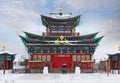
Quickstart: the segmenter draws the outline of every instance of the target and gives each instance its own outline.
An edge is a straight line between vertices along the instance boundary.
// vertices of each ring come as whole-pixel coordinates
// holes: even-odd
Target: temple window
[[[77,56],[77,61],[80,61],[80,56]]]
[[[85,61],[85,55],[82,55],[82,61]]]
[[[41,55],[39,55],[38,58],[39,61],[43,60],[42,59]]]
[[[44,56],[46,55],[42,56],[42,60],[45,61],[46,61],[46,56]]]
[[[86,61],[89,61],[90,60],[90,56],[88,54],[86,57]]]
[[[49,54],[47,57],[47,61],[51,61],[51,56]]]
[[[73,55],[72,58],[73,61],[76,61],[76,55]]]
[[[58,33],[64,33],[64,30],[58,30]]]
[[[57,30],[51,30],[52,33],[57,33]]]
[[[118,66],[117,62],[115,62],[115,63],[115,67],[117,70]]]
[[[33,60],[37,60],[37,55],[34,55],[33,58]]]

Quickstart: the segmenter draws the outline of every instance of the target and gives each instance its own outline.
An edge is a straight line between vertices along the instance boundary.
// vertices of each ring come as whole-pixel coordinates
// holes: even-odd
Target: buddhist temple
[[[42,73],[45,66],[49,67],[48,68],[48,72],[51,73],[62,73],[64,69],[66,73],[75,73],[75,67],[79,67],[81,71],[81,73],[85,73],[94,72],[94,60],[93,56],[96,49],[99,44],[100,40],[104,37],[103,36],[95,38],[97,37],[95,36],[99,33],[98,32],[92,33],[85,35],[81,35],[80,32],[76,32],[76,28],[79,24],[81,15],[76,16],[72,17],[72,13],[63,13],[62,8],[59,9],[61,10],[57,13],[50,13],[51,16],[40,15],[41,17],[42,23],[46,28],[46,32],[43,32],[42,35],[32,33],[24,31],[25,36],[23,36],[19,35],[24,45],[28,52],[29,56],[28,64],[29,72],[33,72],[36,71]],[[40,28],[39,30],[41,30]]]

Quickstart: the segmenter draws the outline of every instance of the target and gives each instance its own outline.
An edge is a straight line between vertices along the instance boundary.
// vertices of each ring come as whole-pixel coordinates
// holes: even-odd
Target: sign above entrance
[[[70,57],[70,55],[58,55],[58,57]]]

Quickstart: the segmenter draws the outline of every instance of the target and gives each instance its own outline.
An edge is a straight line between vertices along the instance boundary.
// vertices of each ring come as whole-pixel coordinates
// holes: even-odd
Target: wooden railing
[[[43,32],[43,36],[62,36],[60,35],[67,36],[79,36],[79,32],[71,33],[52,33],[48,32],[50,33],[46,32]]]

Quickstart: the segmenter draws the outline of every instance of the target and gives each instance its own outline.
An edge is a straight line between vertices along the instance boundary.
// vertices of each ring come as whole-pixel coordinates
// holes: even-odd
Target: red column
[[[118,61],[118,74],[120,74],[120,61]]]
[[[90,55],[90,60],[92,60],[92,55]]]
[[[14,61],[12,59],[12,73],[14,73],[14,68],[13,70],[14,65]]]
[[[4,69],[3,74],[5,74],[6,66],[6,59],[4,59]]]
[[[28,63],[28,72],[31,73],[30,70],[31,66],[29,62]]]
[[[91,62],[92,68],[92,73],[94,73],[94,62]]]
[[[73,36],[73,33],[71,28],[71,36]]]
[[[85,61],[86,59],[86,53],[85,55]]]
[[[29,73],[31,73],[31,67],[29,70]]]
[[[57,27],[56,31],[57,30],[56,36],[58,36],[59,33],[58,32],[59,29]]]
[[[51,36],[51,30],[50,28],[50,32],[49,36]]]

